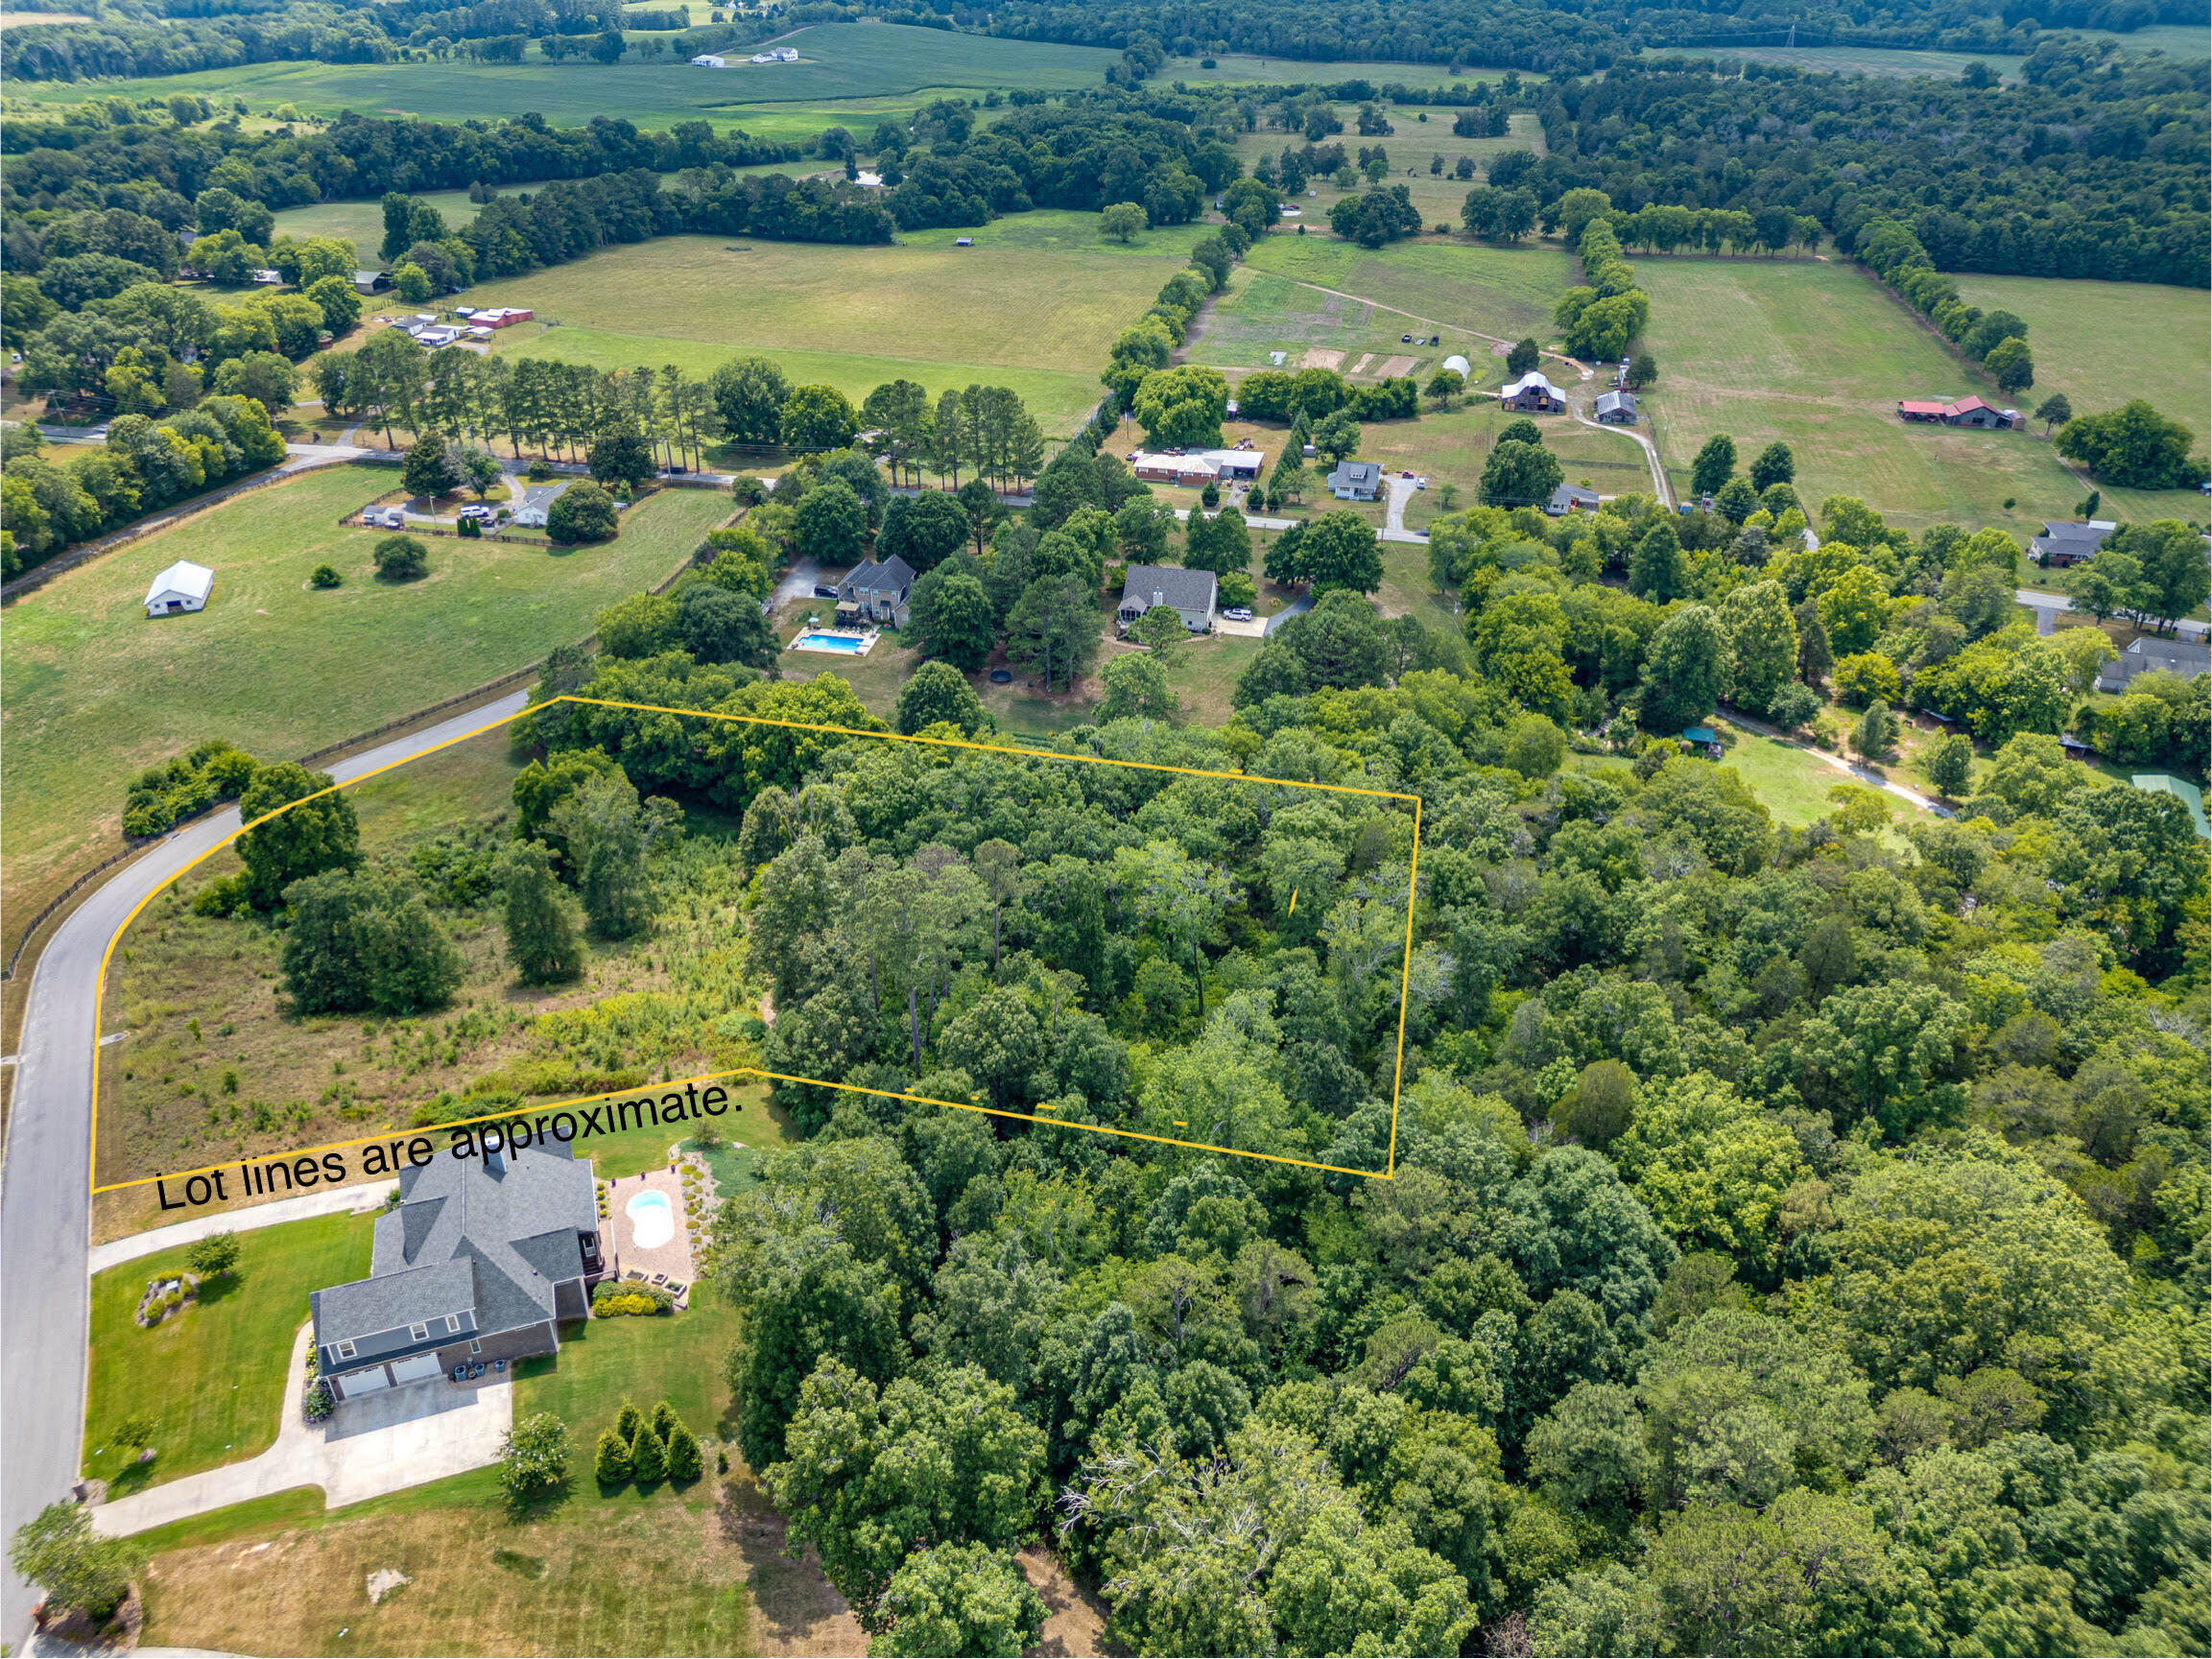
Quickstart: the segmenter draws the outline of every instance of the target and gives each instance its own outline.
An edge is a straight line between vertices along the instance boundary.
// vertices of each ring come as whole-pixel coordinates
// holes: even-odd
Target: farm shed
[[[1574,510],[1595,510],[1601,502],[1597,491],[1585,487],[1561,484],[1553,493],[1544,510],[1548,515],[1556,517],[1563,516]]]
[[[1442,361],[1441,368],[1459,373],[1464,379],[1472,379],[1471,365],[1465,356],[1458,354],[1451,354]]]
[[[1502,388],[1499,396],[1502,407],[1524,413],[1557,413],[1565,409],[1565,394],[1539,371],[1533,370]]]
[[[1619,425],[1635,424],[1639,417],[1637,399],[1631,391],[1612,391],[1601,394],[1596,401],[1596,417],[1600,422]]]
[[[155,577],[144,601],[148,618],[202,610],[210,595],[214,573],[211,568],[179,559]]]
[[[356,270],[352,278],[352,284],[358,293],[366,296],[387,292],[392,286],[391,278],[385,272],[373,270]]]

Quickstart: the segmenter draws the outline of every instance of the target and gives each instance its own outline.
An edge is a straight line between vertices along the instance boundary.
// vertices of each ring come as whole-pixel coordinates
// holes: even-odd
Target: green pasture
[[[465,302],[527,306],[555,326],[503,331],[496,344],[502,353],[554,358],[609,367],[670,363],[702,374],[734,355],[757,353],[775,358],[795,382],[831,384],[857,400],[879,383],[904,376],[936,391],[975,383],[1006,385],[1020,392],[1049,435],[1071,433],[1101,394],[1096,378],[1111,343],[1182,265],[1198,225],[1148,233],[1127,248],[1098,237],[1096,215],[1037,211],[973,229],[974,247],[957,248],[952,230],[919,232],[892,246],[863,248],[681,236],[607,249],[582,261],[477,286]]]
[[[1997,395],[1914,313],[1862,272],[1825,260],[1638,257],[1634,264],[1653,303],[1647,344],[1660,365],[1660,378],[1645,397],[1645,409],[1678,490],[1686,487],[1691,458],[1713,432],[1728,432],[1745,461],[1776,438],[1789,442],[1796,458],[1798,491],[1815,506],[1827,495],[1855,495],[1909,530],[1943,521],[2032,533],[2040,519],[2068,516],[2086,489],[2036,432],[1973,430],[1905,424],[1894,414],[1899,399]],[[2105,491],[2106,508],[2125,517],[2192,516],[2202,509],[2195,492]],[[2125,376],[2130,367],[2125,356],[2107,355],[2107,367]]]
[[[341,466],[248,494],[63,575],[0,612],[0,691],[7,741],[0,768],[7,802],[6,894],[14,906],[32,908],[78,868],[116,848],[123,792],[138,770],[214,736],[269,759],[291,758],[490,680],[586,634],[599,608],[667,577],[732,506],[720,491],[665,491],[638,505],[613,542],[568,551],[493,541],[430,540],[430,577],[393,586],[372,579],[373,532],[339,528],[337,518],[392,487],[394,471]],[[139,604],[152,575],[184,557],[215,568],[214,593],[205,612],[149,621]],[[343,572],[342,588],[310,590],[308,573],[325,561]]]
[[[2019,406],[2031,411],[2054,391],[2064,392],[2077,414],[2102,412],[2138,395],[2189,427],[2197,436],[2200,451],[2212,432],[2212,354],[2207,326],[2212,301],[2204,290],[2162,285],[1960,273],[1955,279],[1965,301],[1986,311],[2008,310],[2027,321],[2036,372],[2036,386],[2020,395]]]
[[[1569,284],[1572,269],[1568,254],[1555,247],[1500,248],[1462,240],[1425,237],[1369,251],[1333,238],[1276,233],[1252,249],[1245,268],[1359,298],[1409,320],[1403,333],[1425,321],[1433,333],[1459,330],[1489,339],[1547,338],[1552,332],[1550,319],[1557,297]]]
[[[1794,65],[1808,70],[1846,74],[1917,77],[1955,80],[1970,62],[1982,61],[2002,78],[2015,79],[2025,57],[2014,55],[1961,53],[1914,49],[1890,49],[1847,46],[1797,47],[1777,45],[1731,46],[1707,41],[1686,47],[1646,47],[1645,57],[1725,58],[1733,60]]]
[[[1395,83],[1411,87],[1443,86],[1500,81],[1505,73],[1502,69],[1468,69],[1455,76],[1444,63],[1377,60],[1314,61],[1234,53],[1219,55],[1212,69],[1202,67],[1199,58],[1171,57],[1157,79],[1167,83],[1248,83],[1265,84],[1333,84],[1363,78],[1378,85]]]
[[[277,234],[303,240],[310,237],[336,237],[353,242],[366,265],[381,267],[387,263],[377,256],[384,231],[380,200],[333,201],[281,211],[274,216]],[[438,209],[450,229],[457,230],[471,223],[480,209],[464,189],[419,193],[417,198]],[[528,185],[510,188],[529,189]]]
[[[1528,150],[1540,156],[1547,153],[1540,121],[1533,111],[1517,111],[1510,116],[1510,132],[1501,137],[1458,137],[1451,131],[1456,110],[1446,106],[1390,106],[1385,112],[1395,130],[1378,140],[1359,138],[1354,119],[1358,106],[1346,103],[1334,106],[1346,130],[1332,141],[1345,144],[1347,155],[1379,141],[1391,160],[1391,173],[1384,183],[1407,185],[1410,199],[1427,225],[1449,224],[1456,226],[1468,190],[1482,181],[1493,157],[1507,150]],[[1263,155],[1278,155],[1285,148],[1303,149],[1303,135],[1264,130],[1238,136],[1234,149],[1249,173]],[[1328,208],[1345,194],[1328,180],[1314,180],[1296,201],[1309,224],[1325,230]],[[1466,180],[1456,178],[1453,170],[1462,155],[1475,162],[1476,178]],[[1435,155],[1443,157],[1444,172],[1434,176],[1428,170]],[[1363,176],[1355,188],[1362,193],[1371,187]]]
[[[1058,89],[1099,84],[1105,67],[1120,59],[1114,51],[869,22],[819,24],[784,38],[802,53],[797,63],[706,69],[665,58],[604,65],[585,59],[491,64],[464,59],[424,63],[345,64],[284,61],[120,82],[16,83],[9,93],[26,102],[71,104],[119,91],[140,100],[187,90],[220,98],[243,97],[256,112],[287,102],[311,114],[413,115],[455,122],[534,110],[557,125],[582,125],[594,116],[627,118],[641,127],[661,128],[682,120],[734,121],[762,135],[784,136],[754,125],[749,116],[753,106],[816,106],[836,101],[986,89]]]
[[[234,1272],[204,1285],[200,1301],[151,1329],[139,1329],[132,1316],[149,1280],[172,1277],[185,1268],[185,1249],[171,1250],[98,1273],[92,1280],[89,1376],[83,1471],[110,1482],[116,1495],[257,1455],[273,1443],[287,1390],[298,1385],[289,1369],[293,1336],[309,1315],[308,1292],[368,1274],[373,1218],[341,1214],[241,1233],[241,1256]],[[144,1465],[114,1440],[114,1431],[134,1415],[154,1424],[156,1458]]]

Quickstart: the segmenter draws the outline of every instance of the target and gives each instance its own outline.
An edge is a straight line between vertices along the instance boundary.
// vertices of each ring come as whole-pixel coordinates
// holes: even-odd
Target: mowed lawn
[[[465,303],[525,306],[558,326],[503,330],[498,350],[611,367],[674,363],[698,375],[739,354],[774,357],[796,383],[830,383],[857,401],[879,383],[905,376],[935,391],[979,383],[1009,385],[1023,395],[1048,435],[1068,435],[1102,394],[1097,378],[1114,336],[1132,322],[1183,263],[1201,226],[1148,232],[1128,248],[1099,237],[1097,214],[1043,212],[1010,217],[971,231],[919,231],[894,245],[862,248],[685,235],[610,249],[567,265],[477,286]],[[955,247],[956,234],[973,236],[974,247]]]
[[[374,1217],[340,1214],[241,1233],[239,1265],[229,1276],[209,1282],[198,1303],[149,1330],[137,1327],[132,1315],[149,1280],[175,1276],[185,1267],[185,1250],[174,1250],[111,1268],[92,1279],[88,1392],[83,1471],[116,1483],[119,1493],[255,1456],[274,1442],[287,1392],[297,1385],[289,1368],[294,1335],[309,1315],[308,1292],[368,1275]],[[153,1422],[157,1457],[143,1479],[113,1436],[126,1418],[136,1415]]]
[[[1994,395],[1904,306],[1867,275],[1839,261],[1636,257],[1633,263],[1653,303],[1648,344],[1661,368],[1645,405],[1677,490],[1686,490],[1691,461],[1709,435],[1723,431],[1734,438],[1742,463],[1777,438],[1796,453],[1799,492],[1813,505],[1831,495],[1859,496],[1894,523],[1915,531],[1939,520],[2033,533],[2041,518],[2067,518],[2086,489],[2036,433],[1907,425],[1894,413],[1899,399]],[[2106,507],[2124,517],[2188,516],[2201,505],[2195,492],[2105,491]],[[2124,379],[2129,362],[2116,352],[2107,367]]]
[[[587,634],[600,608],[669,576],[731,508],[725,493],[662,491],[632,509],[615,541],[563,552],[533,544],[431,539],[429,578],[398,586],[374,581],[370,556],[376,533],[337,527],[339,516],[391,488],[393,472],[344,466],[252,492],[60,577],[0,612],[0,782],[6,787],[6,897],[25,916],[73,871],[116,849],[123,794],[137,771],[210,737],[224,738],[265,759],[289,759],[491,680]],[[210,604],[204,612],[149,622],[139,604],[153,575],[181,557],[216,569]],[[327,561],[345,579],[338,590],[308,589],[308,573]]]
[[[2054,391],[2065,393],[2077,415],[2102,412],[2138,395],[2192,430],[2200,455],[2212,431],[2212,298],[2205,290],[2164,285],[1962,274],[1956,277],[1963,300],[1986,311],[2008,310],[2027,322],[2036,373],[2036,386],[2021,395],[2019,406],[2031,411]]]
[[[1457,329],[1488,339],[1550,338],[1552,308],[1571,279],[1571,260],[1558,247],[1502,248],[1462,240],[1426,237],[1370,251],[1336,239],[1275,233],[1253,249],[1246,262],[1251,270],[1335,291],[1394,309],[1408,320],[1397,332],[1411,332],[1415,319],[1432,321],[1431,333]]]

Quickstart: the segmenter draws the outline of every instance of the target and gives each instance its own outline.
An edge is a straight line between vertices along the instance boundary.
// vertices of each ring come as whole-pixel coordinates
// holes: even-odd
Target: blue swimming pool
[[[815,632],[801,634],[795,643],[802,648],[858,654],[863,651],[866,642],[861,638]]]

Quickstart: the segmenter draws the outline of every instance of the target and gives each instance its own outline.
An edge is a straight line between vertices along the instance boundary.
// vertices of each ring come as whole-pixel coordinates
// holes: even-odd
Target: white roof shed
[[[149,617],[202,610],[209,598],[215,572],[211,568],[181,560],[159,573],[153,581],[144,603]]]

